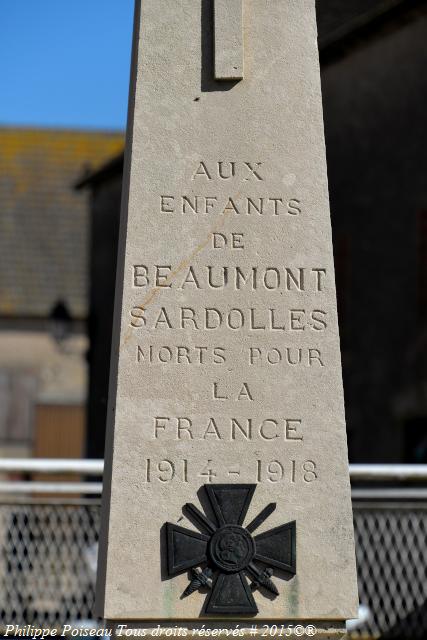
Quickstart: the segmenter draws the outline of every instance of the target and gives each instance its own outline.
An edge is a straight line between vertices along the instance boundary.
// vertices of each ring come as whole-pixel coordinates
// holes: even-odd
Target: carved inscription
[[[255,460],[250,469],[247,468],[249,464],[236,465],[230,469],[226,469],[220,463],[216,466],[211,458],[198,464],[191,465],[187,459],[161,459],[145,458],[143,472],[144,482],[166,484],[176,482],[188,482],[198,477],[206,483],[215,482],[224,482],[233,478],[237,479],[245,471],[245,477],[251,477],[254,482],[271,484],[282,483],[300,483],[308,485],[318,479],[317,464],[312,460],[298,460],[294,459],[282,460],[274,459],[266,461],[261,459]]]
[[[133,285],[138,288],[148,288],[152,286],[170,289],[175,288],[182,291],[188,289],[207,290],[223,290],[229,287],[235,291],[246,290],[255,291],[259,289],[272,292],[283,291],[311,291],[318,292],[323,290],[326,273],[326,269],[314,267],[310,269],[300,267],[296,269],[288,267],[266,267],[252,266],[248,268],[243,268],[237,265],[232,267],[226,266],[208,265],[202,269],[192,266],[186,267],[185,272],[172,280],[171,276],[173,269],[171,265],[155,265],[151,268],[145,265],[133,265]],[[244,234],[239,234],[242,238]]]
[[[198,420],[193,417],[180,417],[156,416],[153,420],[153,435],[154,439],[172,438],[176,440],[226,440],[230,442],[237,440],[251,441],[258,440],[269,442],[279,439],[288,442],[303,442],[302,419],[288,418],[265,418],[260,420],[244,417],[234,417],[224,420],[212,417],[207,417],[202,420]]]
[[[128,275],[134,302],[128,311],[129,329],[137,335],[135,366],[182,373],[199,370],[206,372],[204,399],[212,409],[202,415],[181,409],[142,416],[141,423],[142,432],[160,445],[176,443],[181,455],[145,458],[143,474],[145,483],[185,483],[198,478],[204,482],[228,482],[232,479],[263,483],[299,483],[306,487],[322,478],[310,442],[310,434],[316,426],[308,423],[304,417],[283,411],[282,416],[261,408],[269,403],[268,376],[277,371],[279,376],[300,370],[310,371],[314,381],[328,364],[321,344],[328,333],[329,317],[322,300],[334,281],[329,267],[319,264],[309,264],[291,253],[285,260],[280,248],[263,247],[253,230],[258,225],[280,225],[272,238],[292,231],[292,226],[310,214],[297,192],[271,193],[268,186],[269,171],[266,163],[254,160],[209,162],[200,160],[188,174],[188,190],[182,194],[165,191],[157,196],[159,224],[163,224],[171,216],[192,216],[195,226],[201,217],[209,217],[213,221],[227,218],[230,228],[213,227],[204,246],[209,250],[204,261],[202,252],[194,251],[190,259],[176,264],[164,258],[153,265],[141,257],[132,264]],[[253,454],[227,467],[215,453],[215,443],[233,446],[244,443]],[[193,451],[197,443],[211,443],[212,456],[195,462],[193,457],[184,455],[187,446]],[[230,380],[228,374],[237,362],[240,373]],[[245,336],[245,340],[233,341],[233,335]],[[259,381],[249,374],[260,370]],[[263,455],[255,448],[262,445]]]
[[[301,202],[295,198],[287,198],[286,196],[242,197],[238,198],[234,197],[221,198],[215,195],[206,196],[198,195],[191,196],[187,195],[176,196],[174,195],[160,195],[160,213],[165,214],[176,214],[225,215],[230,213],[239,216],[245,215],[274,216],[288,215],[291,216],[297,216],[302,213]]]

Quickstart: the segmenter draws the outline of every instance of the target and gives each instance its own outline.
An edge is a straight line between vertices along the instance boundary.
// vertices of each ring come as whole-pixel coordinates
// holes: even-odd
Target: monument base
[[[116,638],[138,638],[143,637],[152,638],[217,638],[251,638],[256,640],[260,638],[314,638],[318,640],[342,640],[347,637],[345,621],[312,620],[282,621],[263,621],[258,619],[252,623],[248,621],[228,620],[180,621],[176,623],[160,621],[144,622],[144,625],[136,621],[107,621],[105,627],[112,630],[112,636]]]

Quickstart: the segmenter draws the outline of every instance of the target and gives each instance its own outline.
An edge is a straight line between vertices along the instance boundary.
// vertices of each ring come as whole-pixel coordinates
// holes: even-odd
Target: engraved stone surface
[[[108,619],[181,621],[216,616],[202,611],[215,571],[236,581],[252,560],[251,539],[286,523],[296,522],[296,573],[285,577],[278,565],[263,563],[269,578],[280,594],[256,592],[257,617],[270,620],[345,620],[358,612],[351,508],[317,48],[314,0],[244,0],[243,25],[245,71],[243,81],[215,81],[214,16],[212,0],[144,0],[137,8],[116,301],[98,586],[98,614]],[[240,530],[224,532],[215,540],[214,529],[200,533],[203,520],[217,521],[202,486],[257,485]],[[188,566],[171,579],[168,574],[166,522],[192,532],[179,543],[192,552]],[[212,535],[212,568],[205,564],[206,543]],[[277,542],[278,558],[286,555],[280,535]],[[224,519],[224,524],[240,527],[242,523]],[[231,592],[246,590],[242,581]],[[194,567],[194,553],[201,561]]]

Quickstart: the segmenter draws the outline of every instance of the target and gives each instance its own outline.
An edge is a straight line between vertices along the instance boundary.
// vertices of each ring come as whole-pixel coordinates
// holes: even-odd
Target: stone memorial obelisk
[[[97,597],[98,615],[115,623],[131,621],[141,629],[182,627],[188,630],[231,623],[250,629],[253,624],[298,625],[306,625],[307,638],[315,625],[318,637],[343,637],[346,619],[358,615],[352,520],[330,222],[314,0],[137,0],[119,251]]]

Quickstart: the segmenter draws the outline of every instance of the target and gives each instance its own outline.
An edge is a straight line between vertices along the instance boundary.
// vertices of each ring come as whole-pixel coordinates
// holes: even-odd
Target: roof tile
[[[74,318],[85,318],[87,311],[88,215],[88,192],[76,191],[73,187],[85,170],[93,170],[123,149],[124,137],[121,132],[102,132],[44,129],[0,128],[0,316],[27,317],[47,317],[58,299],[64,300]]]

